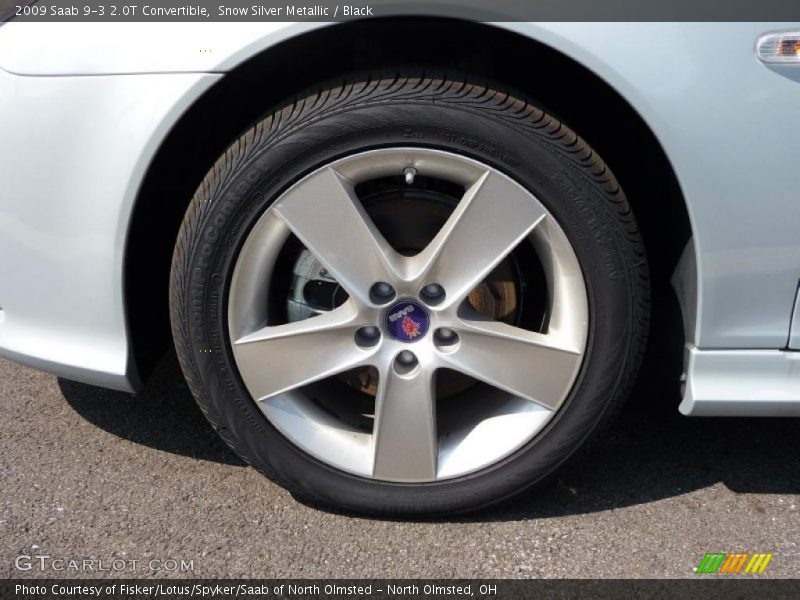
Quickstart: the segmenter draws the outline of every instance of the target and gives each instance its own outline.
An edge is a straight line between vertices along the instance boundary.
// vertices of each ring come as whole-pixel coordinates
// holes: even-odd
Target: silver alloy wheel
[[[588,331],[588,308],[585,284],[578,260],[562,229],[538,199],[509,177],[484,164],[453,153],[421,148],[394,148],[367,151],[342,158],[307,175],[282,194],[253,226],[238,256],[229,290],[228,325],[235,362],[244,384],[265,416],[286,438],[325,464],[362,477],[395,482],[432,482],[475,472],[504,458],[536,436],[562,406],[575,381],[583,359]],[[401,256],[380,234],[354,193],[357,183],[403,173],[432,176],[464,186],[465,193],[446,223],[425,249],[413,256]],[[488,319],[471,311],[465,298],[526,237],[533,244],[547,278],[549,303],[547,329],[543,334]],[[268,326],[268,299],[277,257],[292,232],[350,295],[342,305],[308,319]],[[372,432],[341,421],[314,402],[314,383],[366,365],[376,368],[379,375]],[[437,411],[434,378],[440,368],[461,372],[489,386],[443,411]],[[414,316],[408,333],[389,332],[392,315]],[[375,295],[375,284],[389,283],[392,295]],[[433,298],[423,292],[431,283],[442,287]],[[365,328],[378,328],[378,338],[363,339]]]

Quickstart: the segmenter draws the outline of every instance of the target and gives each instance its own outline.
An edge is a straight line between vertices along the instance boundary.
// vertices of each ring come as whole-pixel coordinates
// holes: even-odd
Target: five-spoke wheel
[[[532,438],[558,410],[572,386],[582,361],[588,326],[586,292],[580,266],[561,228],[537,198],[510,178],[488,166],[456,154],[420,148],[393,148],[357,153],[324,166],[300,180],[278,198],[257,222],[240,253],[231,283],[228,321],[236,364],[244,382],[266,417],[290,440],[320,460],[351,473],[389,481],[425,482],[473,472],[502,458]],[[420,180],[454,183],[464,190],[435,236],[412,254],[392,246],[373,222],[356,191],[362,185],[403,173],[412,167]],[[485,317],[468,298],[520,244],[531,245],[543,266],[549,301],[546,331],[535,331]],[[282,247],[292,234],[346,292],[347,299],[336,308],[299,321],[275,323],[261,298],[268,298]],[[308,386],[352,370],[370,367],[378,371],[371,431],[357,430],[319,407],[325,400],[324,385]],[[446,368],[495,388],[476,408],[469,400],[437,402],[436,375]],[[408,190],[405,180],[398,185],[397,195]],[[468,399],[473,385],[459,394]],[[330,394],[339,394],[335,381]]]
[[[223,154],[197,190],[177,239],[171,282],[172,327],[179,359],[199,406],[224,440],[251,464],[296,495],[336,508],[380,514],[429,515],[473,510],[503,500],[547,478],[609,421],[631,387],[646,340],[649,295],[646,255],[629,205],[609,169],[575,133],[548,114],[508,93],[459,80],[402,77],[356,81],[289,103],[252,127]]]

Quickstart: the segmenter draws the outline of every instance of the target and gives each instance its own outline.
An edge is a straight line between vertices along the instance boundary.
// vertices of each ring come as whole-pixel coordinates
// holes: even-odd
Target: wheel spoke
[[[493,171],[488,171],[469,188],[451,216],[426,249],[419,256],[419,261],[427,272],[422,275],[426,283],[435,282],[443,285],[447,293],[447,306],[461,301],[483,280],[546,215],[546,211],[528,192],[511,180]]]
[[[438,448],[435,419],[434,386],[432,373],[427,370],[418,368],[413,374],[399,375],[389,366],[386,374],[381,374],[376,401],[376,410],[374,430],[374,477],[396,481],[422,481],[435,479]]]
[[[322,263],[349,294],[365,303],[369,302],[369,290],[372,284],[378,281],[393,281],[398,270],[395,266],[401,259],[380,234],[356,197],[352,185],[331,168],[326,168],[307,178],[289,190],[277,203],[274,210],[298,238]]]
[[[442,358],[449,368],[459,371],[498,388],[532,401],[551,410],[557,409],[566,397],[582,359],[582,342],[528,331],[499,322],[489,321],[483,322],[469,321],[459,330],[460,342],[457,350],[449,354],[443,353]]]
[[[361,364],[369,357],[370,353],[356,346],[354,336],[359,325],[357,312],[350,301],[335,310],[304,320],[277,326],[267,326],[237,340],[233,344],[233,350],[240,373],[254,399],[263,400],[272,396],[347,370]]]

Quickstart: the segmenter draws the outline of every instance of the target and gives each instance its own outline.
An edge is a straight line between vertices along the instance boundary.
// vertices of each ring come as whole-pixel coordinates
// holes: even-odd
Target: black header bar
[[[293,21],[340,22],[366,18],[397,17],[443,17],[485,22],[514,21],[605,21],[628,22],[663,21],[762,21],[797,22],[800,27],[800,0],[420,0],[414,1],[392,0],[352,0],[343,2],[275,0],[125,0],[0,0],[0,16],[9,19],[30,22],[270,22]]]

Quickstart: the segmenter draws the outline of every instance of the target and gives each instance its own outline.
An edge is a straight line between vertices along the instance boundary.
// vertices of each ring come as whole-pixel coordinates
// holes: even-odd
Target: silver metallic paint
[[[690,345],[687,349],[687,382],[683,400],[679,407],[681,414],[695,416],[773,416],[777,417],[800,416],[800,353],[775,350],[750,350],[700,351]]]
[[[130,358],[123,284],[123,255],[131,211],[142,178],[163,137],[182,111],[220,76],[199,74],[153,75],[130,77],[18,77],[0,71],[0,299],[6,317],[0,324],[0,355],[65,377],[130,392],[139,385],[137,371]]]
[[[798,286],[797,296],[795,300],[789,338],[788,347],[793,350],[800,350],[800,286]]]

